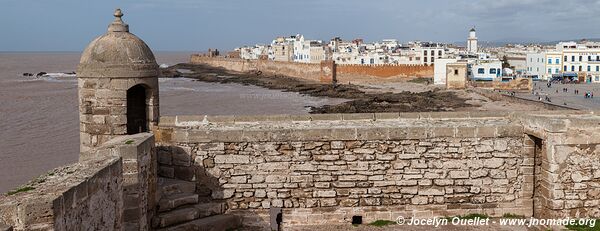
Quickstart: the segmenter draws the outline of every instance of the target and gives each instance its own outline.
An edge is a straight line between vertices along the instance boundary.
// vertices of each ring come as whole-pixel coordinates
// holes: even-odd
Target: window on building
[[[496,69],[492,68],[491,70],[490,68],[490,74],[496,74],[496,72],[497,74]]]
[[[548,64],[552,64],[552,59],[548,59]]]
[[[571,61],[574,62],[575,62],[575,56],[572,56]]]
[[[600,81],[600,77],[598,76],[596,76],[595,79],[596,82]]]
[[[564,56],[564,62],[567,62],[568,61],[567,58],[568,60],[567,56]]]
[[[483,68],[478,68],[478,74],[485,74],[485,69]]]
[[[428,54],[429,53],[425,50],[424,52],[424,56],[427,56]]]
[[[435,51],[433,50],[430,51],[431,56],[435,56]]]
[[[559,72],[559,68],[555,68],[555,74],[558,74]]]
[[[582,66],[580,65],[578,69],[579,69],[579,72],[583,71],[582,70]]]
[[[592,61],[592,56],[588,56],[588,61]]]
[[[550,68],[548,68],[548,72],[546,73],[551,74],[552,74],[552,69]]]
[[[556,64],[560,64],[560,59],[557,58],[555,61],[556,61]]]
[[[579,56],[579,62],[583,61],[583,56]]]
[[[423,59],[424,63],[427,63],[428,62],[427,59],[428,61],[427,57],[423,57],[425,58]]]
[[[573,64],[571,67],[571,71],[574,72],[575,70],[575,66]]]
[[[458,75],[459,74],[459,70],[457,69],[454,70],[454,75]]]
[[[596,66],[596,72],[600,72],[600,66]]]
[[[567,66],[565,64],[563,71],[567,72],[565,71],[567,71]]]
[[[600,56],[596,56],[596,61],[600,61]]]
[[[434,62],[435,58],[433,57],[431,57],[431,62]]]
[[[370,59],[370,64],[374,64],[375,63],[375,59],[373,58]]]
[[[442,56],[442,51],[440,49],[438,52],[438,56]]]
[[[587,67],[587,71],[590,72],[591,72],[591,66],[588,65]]]

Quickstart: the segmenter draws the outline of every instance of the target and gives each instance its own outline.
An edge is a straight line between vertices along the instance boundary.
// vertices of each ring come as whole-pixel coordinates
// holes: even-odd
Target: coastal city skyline
[[[300,3],[265,0],[248,2],[242,1],[232,1],[224,2],[179,0],[175,2],[158,0],[140,2],[128,1],[108,1],[89,3],[67,0],[49,2],[8,0],[0,11],[0,17],[4,22],[19,18],[19,24],[9,23],[2,29],[6,32],[0,44],[0,51],[81,51],[90,37],[97,36],[97,32],[89,28],[99,27],[109,18],[101,12],[118,7],[125,9],[128,22],[142,25],[131,32],[148,38],[148,44],[160,51],[195,51],[216,48],[230,50],[241,45],[252,45],[274,37],[294,35],[300,33],[312,38],[327,39],[338,37],[349,39],[361,38],[367,41],[377,41],[383,39],[397,39],[402,42],[415,40],[454,43],[462,42],[466,30],[475,27],[482,36],[480,40],[481,45],[503,43],[531,43],[600,38],[600,33],[574,26],[583,21],[594,24],[598,19],[588,17],[599,3],[595,0],[581,0],[565,2],[550,0],[537,0],[519,1],[509,0],[489,2],[481,1],[473,2],[461,0],[450,2],[430,0],[420,1],[379,1],[375,4],[361,1],[304,1]],[[19,17],[25,11],[28,17]],[[68,12],[61,11],[68,6]]]
[[[580,26],[583,21],[595,25],[594,10],[600,6],[600,0],[494,0],[346,1],[226,0],[110,0],[101,3],[70,0],[4,0],[0,15],[3,33],[0,37],[0,182],[0,231],[49,230],[220,230],[350,230],[354,231],[431,230],[598,230],[600,205],[600,46],[600,33]]]

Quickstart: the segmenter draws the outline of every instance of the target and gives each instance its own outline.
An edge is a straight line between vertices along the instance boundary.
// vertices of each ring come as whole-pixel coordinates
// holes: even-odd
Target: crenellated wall
[[[433,66],[421,65],[404,65],[392,64],[370,65],[355,65],[343,64],[341,65],[337,65],[337,80],[342,83],[349,82],[366,81],[364,82],[373,81],[396,80],[401,79],[408,80],[421,77],[433,77]]]

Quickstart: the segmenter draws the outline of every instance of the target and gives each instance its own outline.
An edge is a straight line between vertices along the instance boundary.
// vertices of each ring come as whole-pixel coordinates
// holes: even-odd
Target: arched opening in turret
[[[141,133],[148,132],[148,117],[146,95],[146,88],[142,85],[136,85],[127,90],[127,131],[128,135]]]

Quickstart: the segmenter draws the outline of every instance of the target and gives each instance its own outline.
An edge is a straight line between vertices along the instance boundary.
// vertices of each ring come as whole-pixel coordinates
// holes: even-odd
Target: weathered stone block
[[[450,178],[455,179],[465,179],[469,178],[469,171],[463,171],[455,170],[453,171],[449,171],[449,174]]]
[[[218,155],[216,156],[215,157],[215,163],[220,164],[246,164],[250,162],[249,157],[250,156],[242,155]]]

